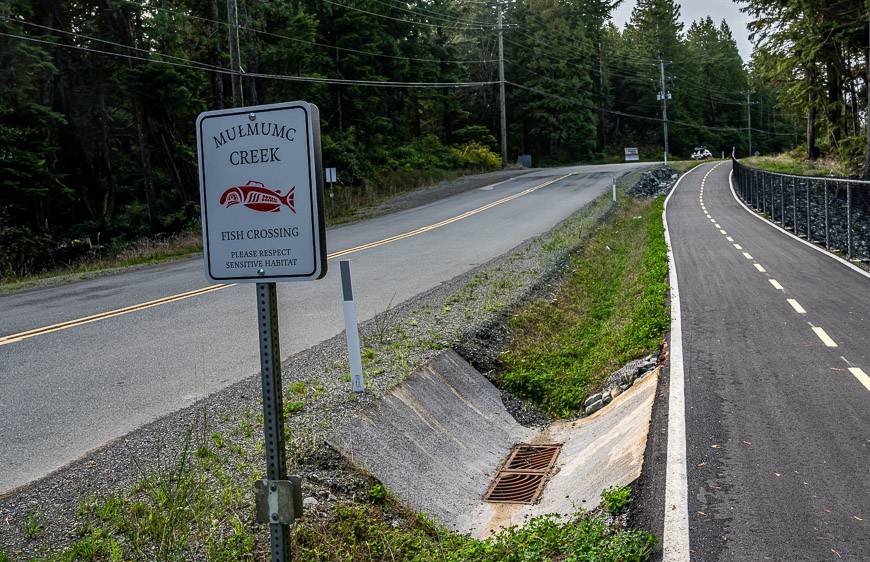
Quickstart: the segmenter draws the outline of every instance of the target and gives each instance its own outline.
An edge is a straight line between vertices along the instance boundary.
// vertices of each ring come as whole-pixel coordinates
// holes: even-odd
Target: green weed
[[[285,416],[289,416],[289,415],[303,410],[305,406],[305,402],[301,401],[290,401],[285,404],[284,408],[284,412]]]
[[[30,540],[37,538],[46,529],[41,519],[41,515],[35,512],[29,512],[26,516],[22,530],[25,537]]]
[[[615,516],[621,514],[630,504],[632,500],[632,492],[630,486],[623,486],[621,487],[610,487],[601,492],[601,497],[604,503],[605,508],[610,514]]]
[[[571,258],[568,271],[554,300],[538,300],[522,308],[510,322],[512,343],[503,358],[502,381],[509,390],[536,402],[554,416],[568,417],[579,411],[585,398],[607,375],[627,362],[658,348],[669,323],[666,301],[667,291],[667,251],[661,217],[664,200],[648,201],[624,198],[614,217],[595,231],[581,252]],[[633,220],[640,214],[642,221]]]

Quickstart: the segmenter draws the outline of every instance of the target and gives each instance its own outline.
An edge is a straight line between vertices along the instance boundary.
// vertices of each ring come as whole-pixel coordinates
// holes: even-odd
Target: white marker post
[[[345,322],[348,354],[352,386],[353,391],[359,393],[364,391],[364,384],[357,316],[353,294],[349,261],[343,260],[340,265],[343,300],[343,306]]]
[[[612,179],[612,199],[613,203],[616,203],[617,199],[617,193],[616,180],[614,176]]]

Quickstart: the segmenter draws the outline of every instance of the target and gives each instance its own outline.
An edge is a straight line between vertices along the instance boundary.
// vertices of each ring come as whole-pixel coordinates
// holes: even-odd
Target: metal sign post
[[[320,146],[319,112],[316,106],[302,101],[201,113],[196,123],[202,217],[205,277],[214,282],[256,283],[257,307],[264,422],[266,478],[255,483],[257,522],[270,525],[271,558],[273,562],[284,562],[290,558],[290,524],[302,515],[301,478],[287,475],[276,282],[316,280],[325,276],[327,268],[323,203],[323,181]]]
[[[334,198],[334,183],[337,181],[336,168],[332,167],[325,168],[326,181],[329,185],[329,194],[330,198]]]
[[[270,525],[270,537],[272,560],[278,562],[288,560],[290,554],[289,531],[288,523],[292,522],[292,516],[288,522],[285,517],[296,513],[282,513],[278,506],[278,483],[286,481],[286,469],[283,410],[276,283],[258,283],[256,286],[260,348],[265,447],[267,471],[267,481],[259,486],[267,489],[268,521]]]

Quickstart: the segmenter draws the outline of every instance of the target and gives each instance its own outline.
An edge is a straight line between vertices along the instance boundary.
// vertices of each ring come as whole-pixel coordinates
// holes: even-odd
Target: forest
[[[852,13],[862,2],[747,1],[759,49],[752,61],[742,61],[728,23],[707,18],[683,25],[679,4],[671,0],[639,0],[624,30],[613,25],[614,0],[240,0],[0,0],[0,278],[10,278],[54,268],[105,248],[112,251],[139,240],[197,231],[199,218],[194,123],[199,111],[302,99],[320,106],[324,165],[338,167],[340,184],[326,211],[332,219],[391,190],[404,190],[453,173],[494,169],[529,153],[536,167],[560,163],[621,161],[624,146],[639,146],[643,159],[662,159],[662,79],[667,95],[671,155],[683,159],[702,143],[716,153],[748,153],[751,133],[752,152],[775,153],[809,140],[810,155],[844,145],[854,150],[864,122],[866,27]],[[507,124],[506,163],[499,157],[499,11],[502,15],[504,81]],[[237,31],[242,88],[234,97],[229,43]]]

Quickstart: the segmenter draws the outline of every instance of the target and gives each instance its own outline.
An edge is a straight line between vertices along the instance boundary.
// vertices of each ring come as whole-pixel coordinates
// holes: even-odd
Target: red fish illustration
[[[291,187],[285,196],[280,190],[273,190],[268,188],[261,182],[251,180],[242,186],[231,187],[224,192],[220,199],[220,204],[228,208],[239,203],[252,210],[260,212],[279,212],[282,204],[287,206],[295,215],[295,186]]]

